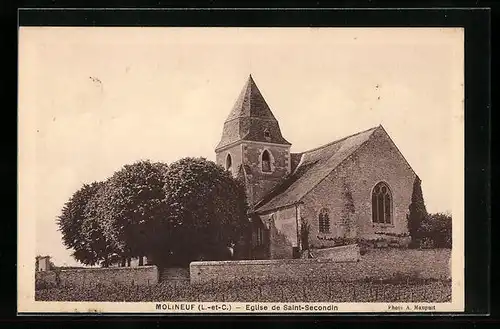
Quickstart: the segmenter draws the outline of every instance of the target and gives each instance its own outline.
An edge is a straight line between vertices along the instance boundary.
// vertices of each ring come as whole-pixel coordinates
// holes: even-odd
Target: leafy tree
[[[202,253],[205,259],[219,259],[227,252],[225,248],[231,242],[238,242],[243,234],[249,227],[245,189],[241,182],[233,178],[230,173],[214,163],[203,158],[184,158],[170,165],[165,176],[166,181],[164,187],[169,214],[168,223],[171,230],[169,252],[174,260],[185,262],[197,259]]]
[[[167,165],[162,163],[152,163],[148,161],[140,161],[130,165],[126,165],[107,180],[102,192],[96,200],[96,207],[95,218],[99,218],[99,225],[103,230],[104,238],[110,241],[114,250],[124,258],[148,256],[152,257],[163,252],[166,237],[169,229],[167,225],[168,211],[165,204],[164,179]]]
[[[433,247],[440,248],[452,248],[452,218],[450,214],[442,213],[435,213],[433,214],[429,214],[422,222],[419,234],[422,238],[426,238],[431,241],[432,241]]]
[[[58,222],[64,237],[65,246],[75,249],[73,256],[84,264],[108,266],[119,259],[123,262],[133,257],[147,256],[160,266],[167,261],[180,261],[184,264],[197,258],[202,254],[207,259],[219,259],[228,256],[227,246],[231,243],[240,243],[248,226],[246,196],[243,184],[235,179],[226,171],[214,163],[201,158],[187,158],[178,161],[169,168],[166,164],[141,161],[125,166],[104,182],[86,185],[73,196],[65,206]]]
[[[412,194],[411,203],[409,207],[408,224],[409,233],[412,239],[411,246],[414,247],[418,246],[420,237],[419,235],[420,231],[421,224],[427,216],[427,212],[425,204],[421,187],[421,182],[420,178],[416,175],[413,186],[413,190]]]
[[[59,230],[62,234],[63,244],[69,249],[73,249],[72,257],[86,265],[93,265],[97,263],[99,257],[106,258],[103,254],[96,255],[96,240],[91,238],[86,234],[86,227],[89,225],[88,220],[88,214],[87,206],[92,199],[96,196],[100,189],[104,186],[104,182],[94,182],[90,184],[84,184],[83,187],[76,191],[69,200],[65,204],[60,214],[57,219]],[[103,235],[100,231],[96,236]]]
[[[110,239],[105,236],[100,214],[102,203],[103,195],[107,185],[106,183],[102,183],[100,188],[89,201],[85,209],[85,220],[81,229],[81,235],[85,243],[86,248],[84,250],[80,251],[87,261],[86,264],[91,265],[99,264],[104,267],[108,267],[113,261],[118,251]]]

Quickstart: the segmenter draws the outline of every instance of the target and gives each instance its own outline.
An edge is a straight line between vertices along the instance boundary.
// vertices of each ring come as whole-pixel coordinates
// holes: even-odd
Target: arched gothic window
[[[225,165],[226,170],[227,170],[231,171],[232,167],[232,159],[230,154],[227,154],[226,161],[226,167]]]
[[[372,192],[372,221],[375,223],[379,223],[392,224],[392,197],[391,192],[387,184],[380,182],[374,188]]]
[[[269,152],[270,151],[265,150],[264,151],[262,154],[262,171],[265,172],[271,172],[271,158]]]
[[[322,233],[330,233],[330,225],[329,212],[327,208],[324,208],[320,210],[319,215],[319,232]]]

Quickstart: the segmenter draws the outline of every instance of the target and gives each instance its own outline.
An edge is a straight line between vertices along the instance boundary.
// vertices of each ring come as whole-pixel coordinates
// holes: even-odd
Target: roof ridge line
[[[248,98],[248,107],[249,117],[252,117],[252,96],[254,87],[257,88],[257,86],[251,75],[249,75],[248,82],[248,94],[246,95]]]
[[[334,141],[328,143],[318,147],[301,152],[302,154],[303,155],[307,153],[313,152],[332,145],[336,143],[340,142],[348,138],[353,137],[360,134],[373,130],[381,126],[382,125],[377,125],[379,126],[372,127],[368,129],[349,135]]]

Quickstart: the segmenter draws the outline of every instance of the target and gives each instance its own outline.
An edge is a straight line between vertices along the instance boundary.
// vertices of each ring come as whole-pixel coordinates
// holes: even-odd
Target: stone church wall
[[[216,153],[216,163],[224,168],[225,168],[226,164],[227,155],[230,154],[231,156],[233,172],[234,172],[238,169],[242,162],[242,157],[241,146],[242,145],[238,144],[231,147],[220,152]]]
[[[281,181],[289,173],[290,163],[289,147],[283,147],[271,145],[250,143],[243,143],[243,157],[244,163],[250,167],[251,171],[251,176],[249,179],[253,193],[252,198],[253,202],[257,202]],[[261,158],[262,154],[266,149],[271,155],[271,167],[272,171],[268,173],[261,170]]]
[[[298,246],[297,226],[296,211],[295,207],[290,207],[279,210],[271,214],[262,217],[267,224],[268,222],[270,240],[269,251],[270,249],[270,259],[288,259],[293,258],[293,248]]]
[[[225,168],[226,164],[227,154],[231,155],[233,173],[236,174],[238,169],[241,164],[247,165],[250,169],[247,173],[248,184],[247,189],[248,201],[250,206],[259,200],[286,177],[290,170],[290,155],[288,146],[280,146],[268,144],[243,142],[223,150],[216,153],[216,163]],[[272,171],[268,173],[261,170],[261,156],[265,149],[271,154],[271,167]]]
[[[408,232],[407,219],[408,208],[410,203],[415,175],[388,137],[384,132],[379,130],[373,135],[371,140],[361,147],[357,152],[338,167],[303,199],[304,203],[302,215],[310,224],[309,243],[311,247],[328,247],[334,245],[333,238],[340,237],[372,239],[384,236],[379,233],[398,234],[404,234]],[[371,193],[374,186],[381,181],[387,182],[391,190],[393,201],[392,216],[393,224],[372,224],[372,216]],[[331,234],[326,234],[319,233],[319,210],[326,206],[330,212]],[[344,191],[350,191],[354,208],[354,213],[350,213],[346,209],[347,200]]]

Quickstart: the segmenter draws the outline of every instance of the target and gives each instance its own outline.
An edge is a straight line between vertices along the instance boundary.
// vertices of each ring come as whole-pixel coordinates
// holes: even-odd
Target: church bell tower
[[[286,176],[290,173],[291,168],[290,153],[291,144],[282,136],[279,124],[262,95],[251,75],[250,75],[224,124],[221,140],[215,149],[216,157],[216,163],[231,171],[234,177],[239,177],[243,179],[246,187],[248,202],[251,209],[258,202]]]

